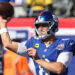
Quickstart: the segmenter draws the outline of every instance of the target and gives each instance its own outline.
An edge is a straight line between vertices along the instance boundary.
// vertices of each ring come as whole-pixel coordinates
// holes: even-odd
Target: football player
[[[42,11],[36,19],[34,23],[35,29],[35,36],[28,40],[25,44],[21,43],[14,42],[10,40],[9,33],[8,35],[6,24],[6,20],[4,20],[0,15],[0,32],[3,44],[5,47],[13,51],[21,54],[25,52],[27,52],[27,53],[30,59],[30,56],[34,61],[36,73],[36,75],[67,75],[68,69],[68,65],[70,64],[73,54],[72,52],[74,49],[73,50],[74,46],[75,46],[73,41],[68,39],[59,39],[55,37],[55,34],[58,30],[58,18],[50,12],[48,11],[43,11],[43,13]]]

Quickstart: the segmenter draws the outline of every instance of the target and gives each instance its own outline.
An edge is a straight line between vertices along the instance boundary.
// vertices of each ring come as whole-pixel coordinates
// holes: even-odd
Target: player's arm
[[[72,58],[72,52],[64,52],[59,55],[57,61],[55,62],[48,62],[42,59],[41,59],[38,57],[37,56],[36,50],[32,48],[29,48],[28,50],[28,54],[31,56],[33,56],[34,60],[40,65],[47,70],[48,70],[55,73],[60,74],[66,69],[70,62]]]
[[[48,62],[42,59],[38,59],[40,60],[35,60],[37,63],[47,70],[51,72],[58,73],[56,74],[61,74],[65,69],[64,63],[63,65],[61,62]]]
[[[16,52],[18,48],[18,43],[16,42],[11,41],[10,37],[6,29],[7,29],[6,24],[7,21],[3,19],[2,18],[0,15],[0,33],[2,41],[3,44],[5,48],[9,49]],[[13,34],[13,36],[14,36],[14,35]]]
[[[72,53],[71,52],[67,53],[66,53],[67,52],[63,53],[59,56],[57,61],[55,62],[47,62],[44,60],[43,59],[35,60],[36,62],[46,69],[55,73],[60,74],[66,69],[70,62],[72,58]]]

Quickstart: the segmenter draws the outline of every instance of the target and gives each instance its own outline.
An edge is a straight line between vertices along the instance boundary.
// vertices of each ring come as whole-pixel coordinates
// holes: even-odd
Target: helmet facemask
[[[39,39],[44,39],[48,37],[49,36],[53,35],[54,34],[51,29],[53,27],[54,23],[55,22],[48,22],[46,23],[41,23],[35,25],[35,30],[36,34]],[[40,25],[41,24],[43,26],[44,25],[48,25],[49,26],[48,29],[41,29],[40,31],[40,35],[39,36],[38,29],[38,25]],[[42,34],[42,32],[43,30],[48,31],[44,34]]]

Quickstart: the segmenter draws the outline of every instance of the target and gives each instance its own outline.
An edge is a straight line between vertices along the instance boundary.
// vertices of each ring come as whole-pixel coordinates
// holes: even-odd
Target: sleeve
[[[64,52],[60,53],[57,59],[57,62],[60,62],[64,64],[66,68],[67,68],[70,63],[72,59],[73,53],[71,52]]]
[[[66,41],[64,50],[62,51],[65,52],[74,52],[75,50],[75,41],[73,40],[69,40],[67,41]]]
[[[21,42],[23,43],[18,43],[18,48],[17,53],[22,53],[26,52],[26,48],[25,43],[27,42]]]
[[[27,52],[27,49],[31,47],[32,43],[31,44],[32,40],[31,38],[30,40],[20,43],[18,43],[18,48],[17,53],[21,53],[20,54]]]
[[[31,47],[32,47],[34,41],[33,37],[27,41],[25,45],[27,49]]]

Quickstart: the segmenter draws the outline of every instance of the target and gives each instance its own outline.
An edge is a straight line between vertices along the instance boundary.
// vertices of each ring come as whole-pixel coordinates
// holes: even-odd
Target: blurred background
[[[75,15],[75,0],[39,0],[41,1],[33,0],[15,0],[15,5],[14,9],[15,7],[15,12],[14,17],[31,17],[39,15],[38,14],[38,12],[39,12],[43,10],[50,10],[55,14],[60,17],[74,17]]]
[[[26,41],[31,37],[34,35],[34,25],[35,17],[38,16],[39,13],[44,10],[48,10],[52,12],[56,15],[58,16],[59,22],[59,30],[56,34],[56,37],[61,38],[69,38],[75,40],[75,0],[15,0],[13,1],[15,2],[11,3],[14,7],[14,11],[15,11],[14,15],[10,22],[7,24],[8,30],[10,37],[12,40],[15,39],[20,39],[22,43],[23,42]],[[75,75],[75,70],[74,72],[75,68],[75,57],[74,55],[71,63],[69,67],[68,74],[69,75]],[[2,66],[3,61],[2,63],[0,63]],[[0,67],[1,70],[3,68],[1,67]],[[2,50],[2,45],[1,48]]]

